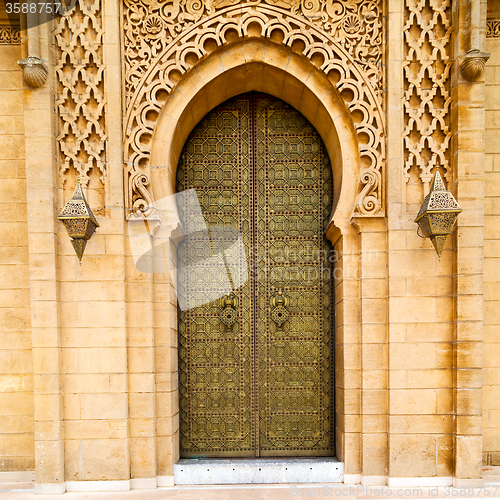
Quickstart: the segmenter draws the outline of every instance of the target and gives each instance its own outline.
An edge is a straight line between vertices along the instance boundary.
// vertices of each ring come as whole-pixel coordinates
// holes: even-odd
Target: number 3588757
[[[47,2],[45,3],[28,1],[23,3],[16,2],[10,3],[6,3],[6,10],[8,14],[15,13],[15,14],[22,13],[40,13],[44,12],[50,14],[52,13],[57,14],[61,14],[63,13],[61,8],[62,4],[57,2]]]

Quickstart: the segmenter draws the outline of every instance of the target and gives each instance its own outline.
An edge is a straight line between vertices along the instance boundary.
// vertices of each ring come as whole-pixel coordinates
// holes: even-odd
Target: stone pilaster
[[[57,167],[55,159],[55,124],[53,111],[54,79],[51,73],[45,85],[36,89],[25,87],[24,97],[26,146],[27,155],[26,166],[28,230],[29,248],[32,339],[34,386],[35,458],[36,481],[35,492],[42,494],[59,494],[65,491],[62,359],[59,305],[59,278],[57,268],[58,240],[57,235]],[[40,35],[40,56],[48,63],[52,62],[49,22],[38,27]]]
[[[344,462],[344,483],[349,484],[360,484],[362,475],[361,424],[361,324],[359,268],[359,237],[354,226],[346,222],[342,228],[342,236],[340,230],[335,231],[329,237],[333,244],[336,258],[334,271],[335,301],[335,391],[336,455],[340,462]]]
[[[359,232],[360,244],[360,254],[358,270],[361,305],[360,379],[361,447],[362,485],[385,485],[387,481],[388,465],[388,442],[387,438],[388,424],[388,355],[387,332],[388,310],[387,253],[387,226],[385,218],[355,218],[355,224]]]
[[[455,278],[455,307],[456,317],[453,355],[454,365],[454,440],[455,457],[454,486],[480,486],[482,471],[482,428],[481,424],[482,404],[483,278],[484,202],[484,163],[485,91],[484,82],[481,78],[475,82],[466,81],[459,69],[459,63],[453,66],[452,82],[454,101],[452,119],[454,134],[452,142],[454,182],[452,188],[463,211],[458,220]],[[474,47],[484,51],[486,2],[482,0],[453,1],[453,22],[456,32],[454,50],[455,60],[459,61],[470,48],[473,30],[479,33],[479,47]],[[481,7],[481,16],[471,16],[471,10]]]

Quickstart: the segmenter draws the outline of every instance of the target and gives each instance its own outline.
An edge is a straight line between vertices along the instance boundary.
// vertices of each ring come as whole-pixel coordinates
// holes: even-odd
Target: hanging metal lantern
[[[64,225],[71,239],[71,242],[80,261],[81,262],[87,241],[91,238],[95,230],[99,225],[86,200],[79,181],[77,178],[77,184],[73,196],[66,204],[58,217]]]
[[[418,215],[415,220],[419,227],[422,237],[430,239],[440,259],[448,234],[452,231],[458,216],[462,211],[452,194],[445,186],[439,171],[436,172],[431,184],[430,192],[425,198]]]

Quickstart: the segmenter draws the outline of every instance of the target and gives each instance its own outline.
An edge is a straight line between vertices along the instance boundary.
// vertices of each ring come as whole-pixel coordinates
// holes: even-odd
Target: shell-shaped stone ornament
[[[466,53],[463,60],[460,65],[461,72],[463,77],[468,81],[473,82],[477,81],[481,76],[484,70],[486,62],[489,58],[490,54],[482,52],[477,49],[473,49]]]
[[[361,28],[361,22],[357,15],[352,14],[346,16],[343,22],[343,26],[345,31],[348,35],[353,35],[359,32]]]
[[[161,34],[164,28],[164,24],[161,18],[157,15],[149,15],[144,22],[144,28],[148,35],[155,37]]]
[[[23,71],[23,76],[26,83],[30,86],[36,88],[41,87],[45,82],[47,78],[48,72],[46,66],[40,58],[36,56],[29,56],[28,58],[24,59],[18,61],[19,67],[20,65]]]

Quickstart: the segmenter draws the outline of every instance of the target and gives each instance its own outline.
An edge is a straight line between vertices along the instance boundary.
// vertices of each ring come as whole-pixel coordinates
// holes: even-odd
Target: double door
[[[331,169],[325,148],[317,132],[301,114],[285,103],[268,95],[251,93],[235,97],[212,110],[195,128],[186,142],[177,171],[177,192],[196,192],[203,224],[188,231],[177,249],[178,293],[186,299],[178,317],[180,410],[180,445],[182,457],[328,456],[334,455],[333,420],[333,286],[331,249],[324,235],[331,209],[332,197]],[[232,289],[228,295],[219,276],[212,275],[206,263],[217,256],[225,265],[214,268],[215,273],[227,272],[227,281]],[[190,218],[188,197],[181,198],[177,211],[185,222]],[[243,251],[233,254],[239,243]]]

